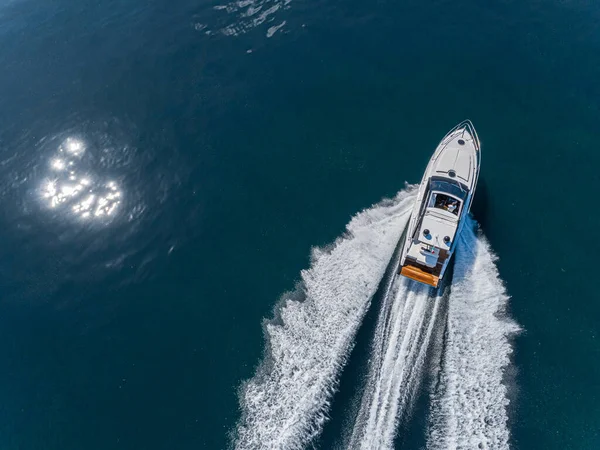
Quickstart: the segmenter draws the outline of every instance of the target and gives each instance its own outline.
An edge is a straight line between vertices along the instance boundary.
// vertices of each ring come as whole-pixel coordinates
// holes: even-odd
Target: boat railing
[[[448,132],[444,138],[444,140],[449,136],[461,129],[462,129],[464,136],[464,131],[466,131],[472,136],[475,147],[478,152],[480,149],[480,141],[476,131],[471,121],[467,119],[457,125]]]

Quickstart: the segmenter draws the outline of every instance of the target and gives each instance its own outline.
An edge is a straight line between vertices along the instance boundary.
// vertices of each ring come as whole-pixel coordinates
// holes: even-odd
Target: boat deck
[[[438,261],[435,267],[429,268],[424,266],[413,264],[412,265],[409,259],[401,269],[400,274],[406,277],[434,287],[438,287],[441,272],[446,261],[450,254],[446,250],[440,249]]]

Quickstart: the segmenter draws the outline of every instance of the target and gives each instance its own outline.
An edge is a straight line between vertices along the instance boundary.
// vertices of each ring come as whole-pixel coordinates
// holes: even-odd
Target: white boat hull
[[[446,271],[456,246],[456,242],[470,210],[479,175],[481,155],[479,139],[471,121],[464,121],[451,130],[442,140],[430,160],[418,191],[416,201],[409,222],[400,262],[400,273],[407,277],[434,287],[438,286]]]

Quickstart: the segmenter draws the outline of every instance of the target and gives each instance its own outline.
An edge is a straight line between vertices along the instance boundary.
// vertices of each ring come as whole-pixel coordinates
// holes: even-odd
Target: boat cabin
[[[447,260],[450,256],[453,249],[454,240],[457,233],[458,225],[469,190],[459,182],[439,177],[432,177],[422,207],[421,218],[416,227],[407,256],[407,265],[402,270],[406,276],[416,279],[421,278],[429,280],[428,284],[437,285],[438,279]]]

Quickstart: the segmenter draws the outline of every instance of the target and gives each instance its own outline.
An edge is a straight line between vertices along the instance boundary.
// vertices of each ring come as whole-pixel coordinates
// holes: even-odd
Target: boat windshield
[[[437,191],[445,193],[464,201],[466,198],[468,193],[468,189],[460,183],[447,181],[436,177],[432,177],[430,184],[430,191]]]
[[[447,211],[455,215],[459,214],[461,202],[457,199],[443,193],[437,192],[432,192],[428,206],[429,207],[433,207]]]

